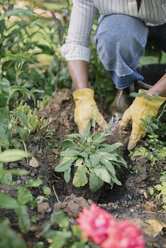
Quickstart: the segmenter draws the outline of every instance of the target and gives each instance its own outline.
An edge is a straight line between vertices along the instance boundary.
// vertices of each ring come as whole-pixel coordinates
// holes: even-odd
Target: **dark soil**
[[[99,192],[92,194],[88,187],[74,188],[71,183],[66,184],[60,174],[55,174],[54,169],[59,161],[58,155],[60,150],[58,143],[64,139],[69,134],[78,132],[77,126],[74,122],[74,104],[71,90],[67,89],[63,89],[57,93],[51,104],[47,105],[42,111],[38,113],[38,117],[42,116],[49,121],[48,127],[30,137],[27,143],[27,149],[31,152],[38,162],[39,168],[33,168],[30,164],[30,160],[22,162],[5,164],[5,168],[24,168],[30,172],[28,176],[15,178],[16,182],[15,186],[0,185],[0,191],[4,192],[16,197],[16,190],[19,185],[25,185],[25,179],[35,179],[40,178],[44,181],[42,187],[32,189],[32,193],[35,198],[43,195],[42,189],[43,185],[50,187],[52,191],[51,195],[45,200],[38,204],[37,209],[29,209],[30,217],[36,216],[37,222],[32,225],[30,234],[24,237],[30,248],[40,236],[40,231],[38,226],[50,219],[50,214],[54,211],[61,209],[72,219],[75,219],[83,207],[88,207],[93,202],[102,208],[108,211],[118,219],[128,219],[133,223],[143,230],[143,234],[147,242],[147,247],[151,247],[162,248],[166,247],[166,215],[161,207],[161,202],[156,200],[156,192],[151,196],[148,189],[159,183],[160,174],[166,167],[166,162],[158,162],[153,166],[145,158],[141,157],[130,158],[127,149],[127,144],[131,129],[123,131],[117,130],[115,134],[108,139],[108,143],[121,142],[125,145],[119,149],[119,153],[123,156],[132,170],[122,170],[119,174],[119,178],[122,182],[122,186],[116,186],[112,189],[106,184]],[[108,107],[103,100],[96,96],[96,100],[101,112],[108,121],[109,119],[109,113],[106,114]],[[10,211],[1,211],[1,216],[6,216],[16,224],[16,216]],[[161,228],[157,228],[160,224]],[[49,247],[47,243],[45,247]],[[141,144],[144,145],[144,140]]]

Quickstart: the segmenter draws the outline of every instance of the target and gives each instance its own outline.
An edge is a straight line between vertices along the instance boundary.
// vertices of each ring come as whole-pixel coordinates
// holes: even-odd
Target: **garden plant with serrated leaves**
[[[106,137],[113,134],[113,132],[118,125],[119,116],[115,116],[117,117],[112,118],[107,127],[103,132],[93,132],[93,134],[90,134],[91,125],[89,125],[83,136],[79,134],[74,134],[68,135],[68,138],[61,142],[62,150],[60,153],[61,160],[59,164],[55,167],[55,172],[64,172],[64,179],[66,183],[69,183],[71,176],[71,170],[73,165],[75,169],[73,180],[73,185],[76,187],[80,187],[85,185],[89,183],[90,191],[95,192],[103,186],[104,182],[109,183],[112,189],[114,184],[121,185],[121,183],[118,179],[116,173],[116,167],[120,168],[122,166],[127,167],[126,163],[122,156],[118,155],[117,149],[123,144],[119,143],[115,143],[111,145],[104,143],[106,141]]]
[[[147,120],[141,119],[140,119],[145,129],[147,134],[147,138],[143,148],[143,146],[141,146],[138,150],[137,148],[134,152],[130,151],[130,156],[140,156],[144,157],[150,161],[151,163],[155,163],[157,161],[164,161],[166,157],[166,153],[165,130],[166,126],[165,121],[166,116],[165,114],[166,104],[164,104],[160,109],[159,115],[156,118],[148,115],[146,119]]]

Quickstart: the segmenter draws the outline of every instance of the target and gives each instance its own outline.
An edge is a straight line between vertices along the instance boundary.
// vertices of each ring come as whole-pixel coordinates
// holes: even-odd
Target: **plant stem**
[[[54,194],[55,194],[56,199],[59,204],[60,202],[60,201],[57,194],[54,186],[52,186]]]
[[[22,138],[22,142],[25,150],[27,153],[27,148],[25,143],[23,139]],[[27,162],[28,165],[29,160],[28,162],[28,158],[26,158]]]
[[[166,103],[163,107],[163,108],[158,118],[157,119],[157,120],[161,120],[160,119],[164,112],[166,108]]]

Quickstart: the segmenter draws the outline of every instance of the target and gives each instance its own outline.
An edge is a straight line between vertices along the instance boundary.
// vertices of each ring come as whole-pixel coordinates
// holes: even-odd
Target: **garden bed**
[[[116,219],[121,220],[127,219],[143,230],[143,234],[147,243],[147,247],[166,247],[166,216],[161,206],[160,202],[156,200],[156,191],[152,194],[149,193],[149,188],[154,186],[160,182],[161,171],[166,167],[166,162],[157,162],[153,164],[143,157],[130,157],[127,148],[127,144],[131,129],[121,131],[117,129],[116,133],[108,138],[108,143],[121,142],[124,144],[122,148],[119,148],[119,152],[125,159],[130,169],[124,169],[118,174],[123,186],[114,186],[112,190],[107,184],[100,190],[95,193],[91,193],[88,187],[75,188],[72,183],[66,184],[61,174],[53,172],[59,161],[59,155],[60,148],[57,144],[66,138],[66,135],[79,132],[74,121],[74,104],[72,96],[72,91],[68,89],[64,89],[57,92],[52,102],[48,105],[40,112],[38,112],[38,117],[43,116],[48,122],[47,133],[44,129],[30,137],[27,143],[27,150],[31,152],[36,160],[33,162],[30,158],[24,161],[4,164],[6,169],[12,168],[23,168],[29,171],[28,175],[19,177],[15,176],[16,183],[14,186],[4,185],[0,185],[0,191],[15,197],[17,196],[16,188],[19,186],[25,186],[25,180],[36,179],[40,178],[43,182],[42,185],[36,188],[32,188],[31,192],[34,197],[40,196],[41,200],[37,207],[33,209],[29,207],[28,212],[31,218],[35,217],[35,221],[31,226],[31,232],[23,236],[29,248],[38,240],[43,240],[41,234],[46,222],[49,220],[52,212],[62,209],[73,222],[83,207],[89,207],[92,202],[111,213]],[[101,111],[108,122],[110,113],[106,113],[107,107],[103,100],[96,96],[96,100]],[[0,216],[5,216],[9,218],[12,223],[18,223],[15,214],[8,210],[2,210]],[[43,199],[43,186],[51,188],[51,194],[47,196]],[[47,241],[45,241],[45,247],[49,247]],[[13,224],[15,229],[17,230],[17,225]]]

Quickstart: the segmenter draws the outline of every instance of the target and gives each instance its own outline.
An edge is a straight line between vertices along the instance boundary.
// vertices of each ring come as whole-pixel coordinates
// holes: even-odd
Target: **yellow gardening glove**
[[[90,120],[95,120],[101,128],[102,128],[106,127],[107,123],[99,111],[97,107],[96,103],[94,99],[94,92],[92,89],[88,88],[84,88],[84,89],[77,90],[73,92],[73,96],[76,106],[74,116],[75,123],[78,125],[79,133],[82,134],[83,134],[87,127]]]
[[[147,96],[151,98],[151,101],[142,96],[143,97],[136,97],[136,98],[131,105],[124,113],[123,118],[122,116],[122,121],[120,122],[120,126],[123,127],[127,126],[130,121],[132,121],[132,130],[128,145],[128,150],[132,150],[136,145],[139,140],[146,135],[146,132],[143,124],[140,119],[142,118],[142,119],[146,120],[146,117],[149,115],[155,117],[157,116],[158,111],[159,107],[163,104],[166,99],[166,97],[157,97],[157,98],[150,95]],[[143,93],[144,91],[146,94],[146,90],[139,90],[139,93]]]

